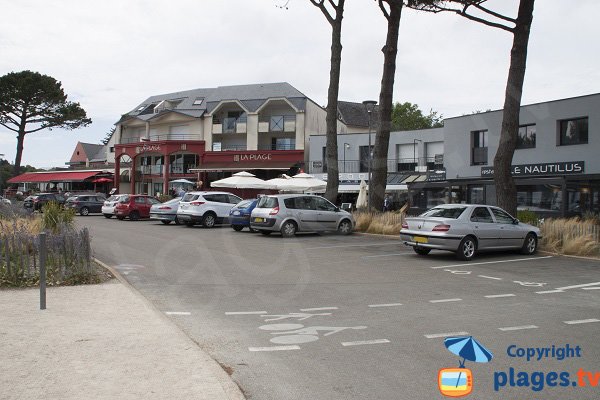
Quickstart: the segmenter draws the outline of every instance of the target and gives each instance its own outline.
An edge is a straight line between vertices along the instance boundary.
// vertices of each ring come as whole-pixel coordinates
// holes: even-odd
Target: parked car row
[[[336,231],[342,234],[349,234],[353,231],[355,223],[351,214],[342,210],[320,196],[299,194],[277,195],[266,195],[259,198],[244,200],[237,196],[227,192],[187,192],[182,198],[178,198],[162,203],[152,197],[145,195],[115,195],[106,200],[101,208],[102,214],[107,218],[114,216],[120,220],[127,218],[134,221],[143,218],[150,218],[166,224],[173,222],[177,225],[183,224],[189,227],[199,224],[206,228],[211,228],[218,224],[229,224],[236,232],[247,228],[252,232],[258,231],[265,235],[279,231],[283,237],[292,237],[298,232]]]

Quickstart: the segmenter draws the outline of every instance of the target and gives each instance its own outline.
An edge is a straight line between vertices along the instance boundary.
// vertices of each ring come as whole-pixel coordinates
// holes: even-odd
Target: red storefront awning
[[[82,181],[102,173],[98,171],[79,171],[67,172],[64,171],[60,172],[39,172],[25,173],[12,178],[8,180],[8,183],[18,183],[29,182],[33,183],[46,182],[71,182]]]

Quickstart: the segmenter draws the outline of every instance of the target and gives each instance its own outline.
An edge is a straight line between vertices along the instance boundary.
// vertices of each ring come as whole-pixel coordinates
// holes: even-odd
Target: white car
[[[0,204],[12,204],[11,200],[7,199],[0,195]]]
[[[125,196],[127,196],[123,194],[119,195],[113,195],[108,198],[103,204],[101,209],[101,213],[107,218],[111,218],[115,213],[114,212],[115,206],[118,204],[119,200]]]
[[[228,219],[230,211],[234,206],[242,200],[240,197],[227,192],[188,192],[183,197],[179,205],[177,212],[177,218],[180,222],[190,227],[196,224],[200,224],[208,228],[212,228],[215,224],[224,222]]]

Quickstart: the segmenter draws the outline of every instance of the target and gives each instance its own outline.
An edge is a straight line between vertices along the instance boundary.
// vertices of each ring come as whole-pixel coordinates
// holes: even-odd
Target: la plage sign
[[[272,154],[267,153],[265,154],[234,154],[233,157],[233,161],[235,162],[252,161],[267,161],[272,160]]]
[[[512,167],[512,176],[521,176],[538,175],[536,176],[556,175],[579,174],[584,173],[584,161],[570,161],[566,162],[546,163],[514,165]],[[481,176],[494,176],[494,167],[481,167]]]

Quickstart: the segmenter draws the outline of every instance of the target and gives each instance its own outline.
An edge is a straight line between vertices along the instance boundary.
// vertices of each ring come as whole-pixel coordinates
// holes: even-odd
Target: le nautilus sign
[[[584,173],[584,161],[569,161],[565,162],[545,163],[513,165],[512,168],[512,176],[546,175],[556,175],[579,174]],[[494,167],[481,167],[481,176],[494,176]]]

